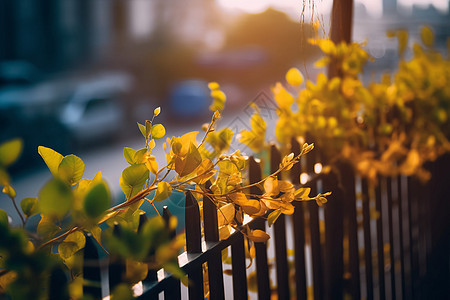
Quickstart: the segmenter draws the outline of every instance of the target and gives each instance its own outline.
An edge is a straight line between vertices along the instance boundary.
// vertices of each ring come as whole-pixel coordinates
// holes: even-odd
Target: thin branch
[[[20,212],[20,211],[17,206],[15,202],[15,198],[10,196],[9,197],[11,200],[13,204],[15,209],[21,220],[23,225],[24,226],[26,222],[24,218]]]

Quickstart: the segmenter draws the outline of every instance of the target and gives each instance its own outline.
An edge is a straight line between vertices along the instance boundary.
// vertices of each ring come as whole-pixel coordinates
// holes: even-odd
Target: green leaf
[[[63,241],[63,242],[58,245],[58,252],[62,259],[66,260],[78,251],[83,248],[84,248],[86,240],[84,235],[83,233],[79,231],[75,231],[67,236]]]
[[[146,137],[146,127],[143,125],[139,123],[137,123],[139,129],[141,133],[144,137],[145,139]]]
[[[60,219],[71,209],[73,201],[73,196],[72,191],[66,183],[61,180],[57,178],[53,178],[43,186],[39,193],[38,200],[39,198],[39,206],[43,214],[49,216],[56,217]]]
[[[6,212],[4,210],[0,209],[0,224],[7,225],[9,224],[8,216]]]
[[[63,156],[57,152],[49,148],[43,146],[39,146],[38,148],[38,152],[43,159],[53,176],[58,176],[58,168],[60,164],[63,159]]]
[[[149,172],[145,164],[136,164],[125,168],[119,181],[121,187],[127,198],[128,199],[138,193],[143,187],[149,175]]]
[[[124,150],[124,157],[127,162],[131,165],[135,164],[136,162],[134,158],[137,151],[131,148],[127,147],[125,147]]]
[[[154,197],[154,201],[160,201],[164,200],[168,198],[172,192],[172,187],[169,183],[162,181],[157,184],[157,189]]]
[[[276,223],[275,222],[281,214],[281,210],[279,209],[277,209],[273,211],[269,214],[268,218],[268,222],[269,228],[272,224]]]
[[[61,162],[58,168],[58,173],[61,178],[62,179],[71,185],[77,184],[81,179],[84,173],[85,168],[85,164],[80,158],[76,156],[71,154],[64,157]]]
[[[27,197],[29,198],[24,198],[20,203],[21,208],[26,217],[29,217],[38,213],[39,213],[39,209],[38,200],[37,198],[33,198]]]
[[[23,144],[22,140],[17,138],[17,139],[10,140],[0,144],[0,166],[4,166],[6,167],[14,163],[19,157],[22,151],[23,145]]]
[[[90,188],[85,197],[83,205],[83,208],[87,216],[91,218],[97,218],[103,215],[103,214],[109,207],[111,198],[109,190],[105,182],[100,182]]]
[[[153,139],[159,139],[165,136],[166,131],[163,125],[161,124],[156,124],[154,125],[153,125],[151,134]]]

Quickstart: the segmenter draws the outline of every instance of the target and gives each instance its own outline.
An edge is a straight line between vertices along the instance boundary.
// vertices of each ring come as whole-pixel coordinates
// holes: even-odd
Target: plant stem
[[[25,225],[25,220],[17,206],[15,202],[15,198],[14,198],[10,196],[9,198],[10,198],[14,206],[14,207],[22,222],[23,226]]]

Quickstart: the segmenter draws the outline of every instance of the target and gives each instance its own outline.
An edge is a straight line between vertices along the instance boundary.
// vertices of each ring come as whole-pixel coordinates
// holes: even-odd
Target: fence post
[[[258,299],[270,299],[271,295],[268,264],[267,259],[267,248],[266,243],[260,243],[254,242],[255,247],[256,257],[255,256],[256,264],[257,281],[258,289]],[[257,182],[261,180],[261,168],[259,163],[257,163],[253,157],[249,157],[249,173],[250,183]],[[265,220],[262,218],[258,218],[254,220],[254,229],[259,229],[265,231]],[[261,194],[261,190],[257,187],[251,187],[250,194]]]
[[[278,217],[278,218],[274,224],[275,253],[276,271],[277,285],[278,299],[290,299],[289,282],[289,271],[287,259],[286,232],[285,217],[284,213]],[[271,147],[270,164],[271,174],[277,171],[281,162],[281,155],[279,151],[274,144]],[[281,179],[281,174],[278,174],[278,178]]]
[[[225,299],[224,292],[223,273],[222,260],[221,255],[216,255],[218,256],[213,256],[207,261],[210,291],[210,299],[214,300],[217,299]],[[205,241],[214,243],[219,241],[218,222],[217,211],[217,207],[212,198],[208,197],[203,197],[203,211],[204,227]],[[207,181],[207,185],[211,186],[211,183]]]
[[[188,257],[190,255],[197,254],[202,252],[201,239],[201,227],[199,207],[197,201],[189,190],[186,194],[185,205],[185,222],[186,242],[186,246]],[[191,270],[188,274],[188,277],[191,283],[188,288],[189,299],[204,299],[203,276],[203,270],[201,265]]]
[[[96,245],[94,243],[92,235],[88,233],[89,234],[85,234],[86,240],[84,251],[83,276],[85,282],[83,285],[83,295],[87,296],[87,295],[91,296],[95,299],[99,299],[102,298],[101,279],[101,272],[99,262],[99,257]]]
[[[295,209],[292,220],[293,220],[294,246],[295,274],[296,297],[298,300],[307,298],[306,272],[305,259],[305,232],[304,209],[305,203],[301,202],[295,202]],[[300,184],[301,165],[298,163],[293,166],[291,170],[291,179],[293,184],[298,185]],[[300,154],[300,145],[294,137],[291,142],[291,152],[296,156]]]

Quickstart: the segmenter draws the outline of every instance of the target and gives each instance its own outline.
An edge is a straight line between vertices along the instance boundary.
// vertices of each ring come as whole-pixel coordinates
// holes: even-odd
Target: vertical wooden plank
[[[427,270],[426,283],[428,286],[428,292],[427,297],[430,299],[444,299],[450,295],[450,268],[449,264],[450,258],[450,220],[449,216],[450,208],[450,200],[449,202],[450,188],[449,179],[448,175],[450,167],[450,156],[448,153],[438,158],[433,164],[431,182],[430,180],[431,190],[429,201],[430,217],[431,249],[429,263]]]
[[[297,203],[295,205],[295,210],[292,218],[293,224],[294,246],[295,271],[296,295],[297,300],[306,299],[307,295],[306,273],[305,258],[305,233],[304,208],[305,202]],[[301,165],[298,162],[291,170],[291,179],[292,183],[297,185],[300,184]],[[300,144],[294,139],[292,139],[291,146],[291,151],[296,157],[300,152]]]
[[[408,213],[410,228],[409,228],[411,268],[410,270],[411,274],[412,292],[412,299],[419,299],[420,270],[419,265],[419,242],[418,235],[420,223],[418,216],[418,201],[420,185],[421,185],[416,178],[410,176],[407,183],[408,203]]]
[[[323,299],[324,295],[324,280],[323,273],[322,250],[320,235],[319,214],[318,206],[315,202],[309,201],[307,205],[309,209],[309,224],[311,240],[312,271],[313,275],[313,281],[314,299]],[[313,151],[307,154],[307,173],[310,175],[314,174],[314,166],[316,162],[316,151]],[[317,193],[317,183],[315,180],[312,184],[310,183],[306,185],[311,188],[311,194],[314,195]]]
[[[240,236],[237,241],[231,245],[232,265],[233,294],[233,299],[247,299],[248,296],[246,270],[245,254],[244,237],[241,233],[236,233]]]
[[[68,279],[66,274],[62,269],[61,267],[55,267],[57,268],[53,269],[50,275],[50,280],[48,294],[48,300],[68,300],[70,299],[68,286]]]
[[[290,299],[289,282],[289,272],[287,258],[286,233],[285,215],[280,215],[274,225],[275,255],[276,268],[277,288],[278,299]],[[277,171],[281,162],[281,155],[279,151],[274,144],[271,147],[270,164],[271,174]],[[278,174],[278,178],[281,179],[281,174]]]
[[[332,191],[332,195],[329,196],[329,200],[325,206],[325,231],[326,235],[324,252],[325,258],[325,299],[335,300],[339,300],[343,299],[343,262],[344,258],[343,251],[344,223],[343,225],[344,203],[344,196],[342,188],[339,185],[337,176],[335,172],[331,172],[324,177],[323,182],[323,187],[324,191]]]
[[[220,255],[211,257],[207,262],[208,266],[208,271],[210,291],[210,299],[214,300],[217,299],[224,299],[224,291],[223,272],[222,259]],[[205,242],[219,242],[218,222],[217,213],[217,208],[215,204],[212,199],[208,197],[203,197],[203,210],[204,226]]]
[[[185,221],[186,243],[187,254],[194,254],[202,252],[201,243],[201,226],[199,209],[197,201],[190,191],[186,192],[185,207]],[[203,272],[201,264],[188,273],[188,277],[192,283],[188,288],[189,299],[204,299],[203,278]]]
[[[258,299],[270,299],[271,295],[269,275],[269,271],[267,257],[267,250],[266,243],[260,243],[254,242],[256,257],[255,255],[256,266],[257,279],[258,293]],[[253,157],[249,157],[249,175],[250,183],[257,182],[261,180],[261,169],[259,163],[257,163]],[[265,231],[265,220],[262,218],[257,218],[254,222],[254,229],[259,229]],[[252,187],[249,194],[261,194],[261,190],[256,187]]]
[[[389,247],[390,265],[390,273],[391,295],[391,299],[396,300],[396,291],[395,272],[395,268],[394,245],[394,241],[393,220],[393,216],[392,211],[393,207],[392,190],[392,177],[387,177],[387,185],[386,193],[387,191],[388,214],[389,239],[390,249]]]
[[[180,280],[174,277],[173,276],[170,280],[170,284],[167,285],[171,288],[168,288],[164,289],[164,298],[173,300],[171,299],[177,300],[181,299],[181,285]],[[170,211],[167,206],[163,206],[163,218],[165,222],[166,227],[170,226],[169,225],[169,222],[172,215]],[[176,234],[176,232],[174,229],[170,234],[171,238],[175,238]],[[173,261],[174,264],[178,265],[178,258],[176,257]],[[155,269],[154,271],[155,275],[157,275]],[[158,297],[155,298],[158,299]],[[156,279],[157,281],[157,276]]]
[[[84,251],[83,276],[85,282],[83,285],[83,296],[90,296],[96,299],[102,298],[101,281],[101,272],[99,262],[99,257],[96,245],[95,246],[94,240],[91,234],[86,234],[86,241]]]
[[[345,212],[344,216],[346,223],[348,233],[349,247],[349,270],[351,275],[349,284],[350,288],[349,292],[352,296],[352,299],[361,299],[360,281],[359,260],[357,230],[357,228],[355,182],[355,176],[353,167],[350,162],[340,161],[337,165],[342,186],[344,187],[345,202],[344,206]]]
[[[110,257],[108,269],[109,281],[109,287],[110,293],[112,293],[117,285],[118,285],[123,282],[123,277],[126,271],[125,263],[124,260],[119,257],[115,255],[111,255]],[[118,237],[120,234],[121,228],[119,224],[115,222],[113,229],[113,235]]]
[[[380,300],[386,299],[385,276],[385,266],[384,249],[383,226],[382,201],[382,184],[385,182],[382,182],[382,179],[379,175],[378,179],[378,183],[375,189],[375,200],[376,210],[378,214],[378,217],[376,221],[377,243],[377,259],[378,277],[378,281]]]
[[[370,198],[367,179],[361,179],[362,187],[362,196],[363,222],[364,244],[365,271],[366,282],[367,299],[372,300],[374,296],[373,293],[374,286],[373,285],[373,274],[372,251],[371,233],[370,226]]]
[[[401,281],[400,279],[401,285],[401,296],[403,299],[406,295],[406,289],[405,266],[405,259],[404,254],[405,250],[404,248],[403,213],[403,205],[402,200],[403,196],[402,193],[401,176],[397,176],[396,180],[397,188],[397,193],[396,198],[398,209],[399,236],[398,239],[399,239],[400,257],[400,273]]]

